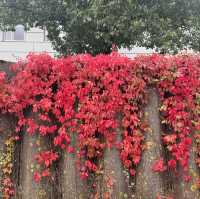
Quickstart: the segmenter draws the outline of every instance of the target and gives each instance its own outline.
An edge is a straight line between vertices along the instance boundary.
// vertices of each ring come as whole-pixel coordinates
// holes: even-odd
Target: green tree
[[[7,12],[2,19],[3,28],[13,28],[16,24],[21,23],[28,28],[35,26],[46,28],[48,32],[48,37],[52,42],[55,49],[62,54],[66,54],[88,52],[94,54],[111,52],[112,44],[114,44],[118,47],[126,47],[130,48],[135,45],[144,46],[148,48],[155,48],[160,52],[175,52],[186,47],[190,47],[198,51],[200,47],[196,42],[200,40],[199,21],[199,13],[198,9],[200,5],[200,0],[110,0],[5,0],[3,6]]]

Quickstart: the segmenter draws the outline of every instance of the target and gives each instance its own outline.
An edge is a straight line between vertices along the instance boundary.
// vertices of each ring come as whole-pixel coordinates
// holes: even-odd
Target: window
[[[15,28],[14,36],[14,40],[24,40],[24,26],[22,25],[17,25]]]
[[[5,32],[4,33],[4,40],[13,40],[13,32],[9,31]]]

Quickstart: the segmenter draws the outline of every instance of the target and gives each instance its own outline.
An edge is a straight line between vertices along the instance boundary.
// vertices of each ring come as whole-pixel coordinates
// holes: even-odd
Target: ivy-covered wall
[[[200,55],[188,55],[166,56],[155,54],[148,56],[139,56],[132,60],[116,53],[112,53],[108,55],[99,55],[95,57],[85,54],[55,59],[46,54],[35,55],[31,53],[25,61],[21,61],[11,66],[12,73],[8,72],[7,68],[3,67],[0,76],[0,105],[2,122],[0,122],[1,135],[0,152],[1,150],[0,174],[2,198],[39,199],[57,198],[64,199],[89,198],[116,199],[124,198],[147,199],[198,199],[200,186],[199,170],[200,162],[200,116]]]

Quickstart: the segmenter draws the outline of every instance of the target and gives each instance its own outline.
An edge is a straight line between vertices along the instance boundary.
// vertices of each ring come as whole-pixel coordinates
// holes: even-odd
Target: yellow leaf
[[[193,192],[197,190],[197,185],[195,184],[191,186],[191,191],[193,191]]]

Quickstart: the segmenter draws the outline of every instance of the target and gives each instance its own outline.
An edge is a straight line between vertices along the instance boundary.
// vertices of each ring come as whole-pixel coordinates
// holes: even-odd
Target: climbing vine
[[[14,144],[14,139],[12,138],[10,138],[5,141],[5,152],[1,154],[0,155],[0,168],[2,172],[2,176],[3,176],[0,189],[2,196],[2,198],[7,199],[14,195],[14,186],[12,180],[12,176],[13,162]]]
[[[36,55],[30,54],[25,62],[19,62],[12,67],[16,74],[6,86],[0,88],[0,109],[15,115],[19,119],[14,137],[20,140],[20,132],[24,127],[30,136],[36,134],[51,137],[53,148],[49,151],[43,151],[36,155],[35,159],[42,169],[34,172],[34,178],[37,183],[44,177],[51,176],[50,168],[59,158],[59,151],[63,150],[67,153],[74,153],[78,159],[77,164],[81,178],[86,179],[92,173],[100,172],[99,162],[103,157],[106,148],[116,147],[120,152],[120,157],[124,166],[133,177],[136,173],[136,168],[140,161],[145,141],[145,134],[148,130],[148,126],[144,122],[144,107],[147,103],[148,99],[146,91],[149,86],[153,86],[158,89],[162,104],[160,109],[163,120],[162,124],[166,126],[163,138],[163,142],[170,154],[171,158],[166,165],[162,158],[153,166],[153,171],[160,172],[170,169],[176,170],[178,165],[183,169],[185,181],[189,180],[188,169],[191,146],[196,143],[197,165],[200,166],[200,78],[200,56],[163,56],[155,54],[150,56],[141,56],[132,60],[115,53],[108,55],[100,55],[93,57],[87,54],[55,59],[46,54]],[[116,139],[118,129],[120,129],[121,142]],[[27,111],[32,112],[38,116],[37,120],[31,114],[27,115]],[[2,86],[4,81],[4,73],[0,77]]]

